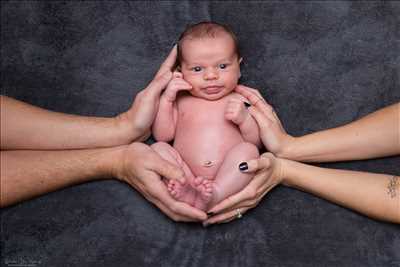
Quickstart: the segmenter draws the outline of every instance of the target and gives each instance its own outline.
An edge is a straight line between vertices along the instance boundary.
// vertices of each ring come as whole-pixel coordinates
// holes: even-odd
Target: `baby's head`
[[[236,37],[232,31],[226,26],[212,22],[202,22],[188,27],[181,35],[178,42],[178,50],[177,65],[182,73],[185,80],[191,84],[193,88],[190,92],[192,95],[209,100],[216,100],[231,93],[235,88],[240,77],[240,65],[241,59]]]

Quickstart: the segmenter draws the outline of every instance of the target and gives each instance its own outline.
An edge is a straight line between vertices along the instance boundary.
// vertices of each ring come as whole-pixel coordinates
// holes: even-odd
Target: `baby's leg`
[[[193,205],[196,197],[197,191],[191,186],[194,180],[194,176],[191,171],[187,165],[182,159],[178,152],[171,146],[167,143],[163,142],[158,142],[151,145],[152,149],[155,151],[164,159],[175,165],[179,166],[185,173],[186,183],[187,184],[183,185],[179,182],[175,180],[164,180],[171,195],[176,199],[183,202]]]
[[[230,150],[227,154],[222,164],[217,173],[214,184],[213,191],[213,196],[210,205],[211,206],[215,205],[229,196],[234,194],[238,192],[246,186],[250,181],[254,174],[241,173],[238,167],[241,162],[250,160],[251,159],[255,159],[259,157],[259,153],[257,148],[253,143],[244,142],[237,145]]]

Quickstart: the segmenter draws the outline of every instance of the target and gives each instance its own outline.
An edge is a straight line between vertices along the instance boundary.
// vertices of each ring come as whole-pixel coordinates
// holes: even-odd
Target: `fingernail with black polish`
[[[243,102],[246,108],[249,108],[251,105],[248,103],[247,102]]]
[[[239,164],[239,170],[243,172],[244,171],[248,170],[248,166],[247,162],[243,162]]]

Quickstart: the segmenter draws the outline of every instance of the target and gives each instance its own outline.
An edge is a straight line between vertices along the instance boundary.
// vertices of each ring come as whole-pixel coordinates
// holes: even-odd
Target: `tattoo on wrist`
[[[395,198],[398,194],[399,182],[399,177],[395,176],[394,176],[389,179],[389,183],[387,188],[388,190],[387,192],[391,198]]]

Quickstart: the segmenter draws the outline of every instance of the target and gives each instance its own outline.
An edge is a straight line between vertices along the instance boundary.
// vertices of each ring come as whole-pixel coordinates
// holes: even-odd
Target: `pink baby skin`
[[[228,33],[222,31],[214,36],[185,39],[181,45],[182,61],[180,65],[180,72],[174,72],[174,76],[161,97],[158,113],[153,126],[153,135],[158,142],[152,145],[153,149],[165,159],[183,169],[186,177],[186,183],[182,184],[174,180],[166,181],[167,189],[175,199],[189,204],[202,210],[206,210],[229,196],[238,192],[249,183],[253,175],[240,172],[238,167],[241,162],[259,157],[258,147],[260,143],[257,124],[248,112],[244,104],[245,99],[240,95],[234,92],[240,77],[240,64],[241,60],[236,53],[235,44],[232,38]],[[173,146],[167,144],[173,140]]]

